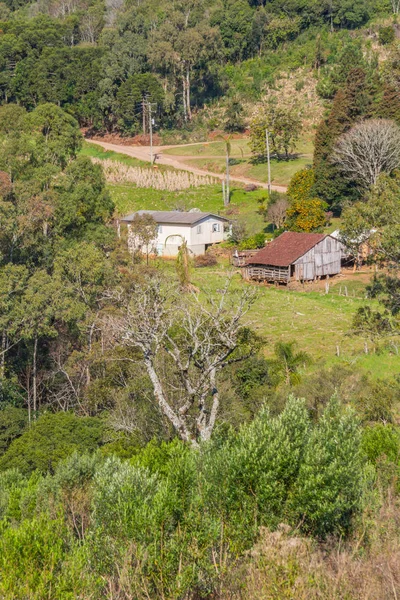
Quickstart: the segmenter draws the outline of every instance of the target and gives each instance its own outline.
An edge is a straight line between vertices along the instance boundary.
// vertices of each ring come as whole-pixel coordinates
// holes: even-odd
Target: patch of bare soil
[[[116,133],[108,133],[100,134],[98,133],[94,134],[89,130],[81,129],[82,133],[89,142],[90,140],[125,146],[150,146],[150,136],[142,134],[130,137],[122,136]],[[157,146],[161,145],[161,137],[157,134],[153,134],[153,145]]]

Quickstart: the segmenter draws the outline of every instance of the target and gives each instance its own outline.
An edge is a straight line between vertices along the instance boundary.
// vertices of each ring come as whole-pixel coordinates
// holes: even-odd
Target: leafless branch
[[[375,184],[380,173],[385,172],[389,173],[400,166],[400,129],[395,122],[383,119],[372,119],[356,125],[339,139],[334,149],[332,161],[337,164],[345,175],[354,180],[362,187],[369,187]]]

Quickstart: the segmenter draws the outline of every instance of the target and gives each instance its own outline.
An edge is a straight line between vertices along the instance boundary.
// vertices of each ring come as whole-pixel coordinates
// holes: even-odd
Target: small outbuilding
[[[288,283],[293,280],[298,281],[308,281],[325,276],[330,276],[340,273],[342,250],[340,241],[327,234],[285,232],[249,259],[244,270],[244,278],[249,279],[263,281]]]

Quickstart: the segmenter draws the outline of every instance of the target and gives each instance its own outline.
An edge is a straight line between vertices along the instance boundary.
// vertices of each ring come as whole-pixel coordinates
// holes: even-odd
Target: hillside
[[[400,55],[399,0],[12,0],[0,1],[0,600],[397,600],[400,596]]]

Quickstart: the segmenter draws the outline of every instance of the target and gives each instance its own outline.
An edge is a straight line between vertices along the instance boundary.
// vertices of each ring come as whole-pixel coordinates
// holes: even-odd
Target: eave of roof
[[[228,219],[219,215],[212,213],[195,212],[167,211],[160,211],[143,210],[127,215],[120,220],[124,222],[132,222],[136,214],[142,215],[147,214],[153,217],[156,222],[162,224],[166,224],[170,223],[172,224],[193,225],[206,218],[211,217],[228,222]]]

